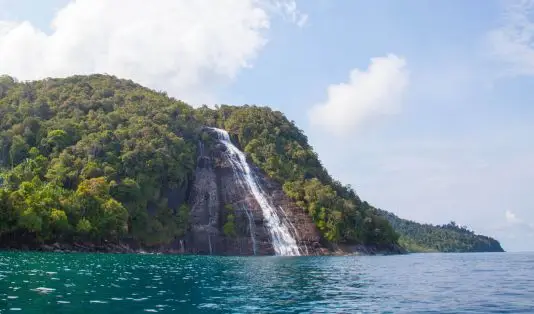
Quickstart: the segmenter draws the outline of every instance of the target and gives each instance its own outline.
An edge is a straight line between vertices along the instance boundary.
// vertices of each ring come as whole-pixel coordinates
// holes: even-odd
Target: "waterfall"
[[[181,253],[185,253],[184,241],[182,240],[178,241],[180,242]]]
[[[293,234],[296,236],[298,236],[298,234],[297,230],[291,221],[290,221],[288,216],[284,209],[280,206],[279,205],[279,210],[283,213],[284,217],[293,231]],[[305,249],[305,255],[308,256],[309,254],[309,252],[307,247],[304,243],[303,245]]]
[[[199,153],[199,157],[203,157],[204,155],[204,145],[202,141],[198,141]]]
[[[211,256],[213,252],[212,248],[211,239],[211,235],[208,230],[208,238],[209,248],[210,254]]]
[[[228,133],[224,130],[216,128],[212,128],[217,134],[218,139],[227,149],[225,156],[231,164],[239,183],[248,189],[254,197],[261,208],[264,218],[266,222],[266,226],[270,234],[273,247],[275,251],[276,255],[289,256],[296,256],[300,255],[299,249],[295,239],[289,230],[287,222],[283,221],[278,215],[274,207],[269,202],[265,194],[254,177],[252,172],[246,160],[245,154],[238,149],[231,141]]]
[[[245,208],[245,212],[247,216],[249,224],[249,228],[251,236],[252,243],[253,249],[253,254],[256,255],[256,240],[254,234],[254,220],[253,216],[251,212],[248,208]]]

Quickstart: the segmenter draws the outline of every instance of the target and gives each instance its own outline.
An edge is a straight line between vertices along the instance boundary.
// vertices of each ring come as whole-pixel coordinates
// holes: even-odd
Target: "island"
[[[151,90],[131,81],[107,75],[90,75],[25,82],[20,82],[9,76],[0,77],[0,233],[0,248],[57,251],[148,252],[188,254],[235,255],[292,255],[395,254],[410,252],[494,252],[503,250],[497,241],[452,224],[441,226],[426,225],[401,219],[360,199],[354,190],[331,177],[320,161],[303,132],[280,112],[267,107],[225,105],[195,108],[162,92]]]

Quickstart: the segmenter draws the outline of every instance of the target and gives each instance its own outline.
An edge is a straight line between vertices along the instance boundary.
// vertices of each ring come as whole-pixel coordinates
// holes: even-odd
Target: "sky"
[[[477,232],[496,237],[507,251],[534,251],[534,92],[534,0],[487,0],[483,2],[458,0],[407,0],[403,1],[305,0],[77,0],[0,0],[0,72],[24,80],[92,73],[107,73],[134,80],[153,89],[164,91],[195,106],[221,104],[247,104],[268,105],[283,112],[303,130],[318,153],[323,164],[335,178],[354,187],[361,198],[376,206],[415,221],[442,224],[452,220]]]

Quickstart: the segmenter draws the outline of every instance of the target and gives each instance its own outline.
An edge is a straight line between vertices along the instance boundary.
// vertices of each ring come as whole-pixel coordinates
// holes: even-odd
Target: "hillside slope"
[[[184,103],[168,98],[165,94],[151,91],[132,82],[102,75],[72,77],[67,79],[50,79],[27,83],[18,83],[6,76],[0,80],[0,165],[3,169],[3,187],[0,191],[0,233],[34,238],[39,242],[62,242],[85,241],[96,242],[126,240],[145,246],[167,243],[185,234],[188,224],[188,211],[187,196],[196,161],[196,143],[201,122],[194,120],[194,110]]]
[[[460,227],[453,222],[445,225],[439,225],[423,224],[400,218],[389,212],[378,209],[379,214],[387,219],[400,236],[399,243],[410,252],[504,252],[499,242],[493,238],[482,235],[478,235],[464,227]]]
[[[223,105],[216,109],[202,108],[197,110],[197,116],[207,124],[220,127],[230,132],[248,155],[252,163],[256,165],[269,177],[283,185],[283,191],[311,216],[326,240],[334,243],[390,245],[396,243],[398,237],[386,220],[377,215],[373,207],[360,200],[353,189],[333,179],[321,164],[317,155],[309,144],[305,135],[281,113],[265,107],[245,106],[231,106]]]
[[[322,244],[333,250],[343,247],[369,247],[394,251],[400,237],[382,213],[360,199],[352,189],[331,178],[308,143],[305,135],[281,113],[265,107],[245,106],[223,106],[213,109],[205,107],[196,109],[163,93],[152,91],[130,81],[103,75],[93,75],[20,83],[5,75],[0,79],[0,246],[18,246],[22,240],[37,243],[65,242],[124,243],[144,248],[179,247],[191,232],[195,218],[190,215],[195,204],[193,188],[198,177],[199,147],[216,148],[217,144],[203,126],[219,127],[228,131],[236,145],[246,152],[250,162],[258,167],[256,173],[266,187],[272,185],[271,198],[283,194],[283,203],[291,207],[293,217],[301,217],[298,211],[309,216],[320,234]],[[223,199],[214,208],[219,211],[221,243],[228,243],[223,229],[228,212],[225,200],[217,186],[217,196]]]

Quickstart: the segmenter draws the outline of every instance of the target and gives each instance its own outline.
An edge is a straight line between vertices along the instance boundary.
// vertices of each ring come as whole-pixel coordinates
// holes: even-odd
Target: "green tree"
[[[89,220],[85,218],[81,218],[83,219],[80,219],[76,227],[76,230],[79,234],[84,235],[88,235],[92,230],[92,226]]]
[[[15,135],[14,137],[13,135],[11,146],[9,150],[10,162],[12,167],[25,159],[28,155],[30,147],[29,146],[25,141],[23,137],[19,135]]]
[[[51,152],[58,152],[62,150],[69,145],[71,140],[69,135],[65,131],[60,129],[55,129],[57,130],[52,130],[48,132],[47,136],[43,139],[41,144],[46,151]]]

